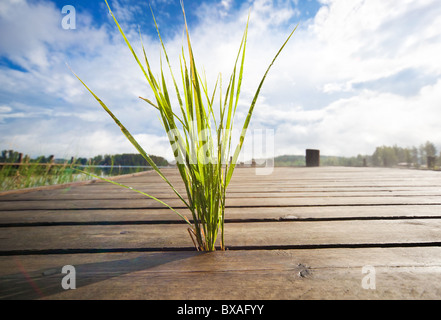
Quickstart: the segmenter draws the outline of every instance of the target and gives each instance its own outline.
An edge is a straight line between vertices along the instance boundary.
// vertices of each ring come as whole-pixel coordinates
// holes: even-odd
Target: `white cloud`
[[[372,153],[376,146],[384,144],[418,145],[426,140],[433,141],[441,147],[441,139],[438,126],[433,119],[441,118],[439,105],[431,94],[438,87],[441,76],[441,62],[438,57],[441,53],[441,37],[432,32],[440,24],[441,9],[436,1],[408,1],[404,2],[382,1],[327,1],[313,20],[295,35],[288,53],[284,52],[274,69],[267,84],[270,90],[264,90],[265,104],[272,100],[270,107],[256,108],[255,121],[270,117],[277,128],[277,154],[303,153],[305,148],[316,147],[322,149],[325,154],[344,155],[350,156],[359,153]],[[261,45],[268,47],[264,34],[261,38]],[[290,72],[295,86],[290,82]]]
[[[13,110],[12,109],[12,108],[6,105],[0,105],[0,113],[7,113]]]
[[[441,101],[441,79],[435,85],[423,87],[417,95],[411,98],[406,98],[395,94],[364,91],[358,95],[347,99],[341,99],[332,103],[324,109],[308,111],[302,109],[293,113],[278,113],[277,118],[288,119],[279,126],[276,136],[278,140],[283,141],[280,147],[280,153],[303,153],[304,149],[314,147],[321,149],[325,154],[349,156],[359,154],[371,154],[377,145],[419,146],[425,138],[438,144],[441,140],[441,131],[435,129],[439,124],[441,117],[441,110],[437,101]],[[298,121],[295,125],[294,118]]]
[[[276,133],[275,153],[303,153],[305,148],[321,148],[322,154],[349,155],[373,152],[375,147],[382,144],[417,145],[429,139],[441,147],[439,124],[439,99],[441,72],[441,8],[436,0],[358,1],[327,0],[314,18],[302,21],[298,29],[274,65],[263,87],[251,122],[253,127],[273,128]],[[82,22],[75,31],[61,30],[60,25],[60,11],[48,2],[8,1],[0,3],[0,30],[11,30],[8,34],[0,32],[0,54],[26,69],[28,73],[2,68],[0,75],[0,87],[5,98],[0,104],[2,146],[12,141],[24,148],[39,146],[40,150],[59,150],[77,156],[135,151],[108,116],[65,66],[65,61],[94,90],[121,120],[146,146],[148,152],[165,156],[171,155],[155,110],[138,99],[139,95],[152,98],[145,80],[120,35],[108,27],[92,27],[92,17],[86,14],[79,16]],[[238,50],[248,13],[248,6],[252,6],[243,83],[236,124],[241,125],[258,84],[272,58],[300,17],[298,11],[289,4],[293,1],[248,1],[236,12],[230,0],[223,0],[216,6],[202,5],[198,14],[201,24],[193,25],[190,31],[195,57],[200,70],[205,69],[209,86],[214,85],[218,72],[222,72],[224,92]],[[179,57],[184,41],[181,34],[164,39],[175,75],[179,81]],[[142,38],[155,73],[158,74],[159,49],[157,41],[146,35]],[[119,1],[114,10],[128,25],[135,12],[125,7],[126,1]],[[127,30],[137,52],[141,52],[136,28]],[[7,126],[13,119],[23,127],[21,134]],[[161,1],[155,1],[158,8]]]
[[[87,130],[87,135],[78,135],[76,131],[65,131],[57,132],[51,128],[46,127],[42,130],[35,129],[32,133],[16,133],[12,138],[6,139],[0,138],[0,142],[4,149],[25,150],[29,154],[35,156],[45,154],[43,155],[55,154],[56,157],[64,158],[75,157],[93,157],[100,154],[133,153],[137,153],[135,148],[125,137],[119,130],[105,129],[93,129]],[[145,150],[148,154],[161,155],[171,161],[174,157],[166,137],[159,137],[155,135],[143,134],[138,134],[133,136]],[[47,139],[41,140],[42,135],[46,135]],[[45,124],[50,125],[51,121]]]
[[[352,89],[352,87],[350,83],[337,83],[333,82],[335,83],[328,83],[324,85],[323,90],[324,93],[345,92],[353,90]]]

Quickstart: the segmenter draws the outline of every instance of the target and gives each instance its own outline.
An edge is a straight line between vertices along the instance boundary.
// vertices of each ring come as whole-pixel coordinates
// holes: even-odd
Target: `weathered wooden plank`
[[[199,299],[257,299],[261,300],[308,299],[438,299],[441,295],[441,247],[431,248],[374,248],[352,249],[248,251],[232,251],[208,253],[179,252],[89,254],[32,256],[0,257],[0,299],[153,299],[180,299],[184,300]],[[76,269],[76,290],[63,290],[61,286],[61,268],[65,265],[73,265]],[[362,272],[365,266],[372,266],[375,272],[371,279],[375,280],[375,289],[364,289],[362,282],[367,273]]]
[[[323,245],[330,246],[361,244],[376,245],[380,244],[433,243],[441,242],[441,219],[419,219],[403,220],[374,220],[360,221],[356,220],[340,221],[289,222],[234,223],[225,225],[225,239],[227,246],[238,247],[254,247],[319,246]],[[187,226],[179,224],[160,224],[158,225],[117,225],[18,227],[2,228],[1,236],[0,251],[6,252],[16,250],[100,249],[132,249],[136,248],[145,249],[189,248],[193,246],[187,231]]]
[[[334,206],[326,207],[268,207],[226,208],[225,220],[238,222],[242,221],[275,220],[321,220],[344,219],[368,219],[381,218],[385,219],[441,217],[441,205],[416,205],[394,206],[389,205],[379,206]],[[63,224],[103,224],[118,223],[122,224],[166,222],[170,223],[183,221],[177,214],[168,209],[117,209],[111,210],[98,209],[94,210],[44,210],[4,211],[0,212],[0,226],[33,224],[38,225]],[[185,208],[178,211],[191,220],[191,213]]]
[[[376,205],[403,205],[426,204],[441,204],[441,196],[420,196],[398,197],[389,196],[379,197],[374,196],[368,197],[310,197],[306,197],[284,198],[280,197],[268,198],[228,198],[226,201],[226,206],[235,207],[279,207],[302,206],[309,206]],[[58,201],[54,200],[50,201],[40,200],[18,201],[4,201],[0,202],[0,211],[21,210],[40,210],[45,209],[49,210],[60,209],[99,209],[128,208],[133,209],[140,208],[160,208],[166,206],[152,199],[146,198],[144,199],[126,199],[104,200],[95,200],[91,199],[85,200],[62,200]],[[173,207],[182,208],[185,206],[179,199],[167,199],[166,203]]]
[[[405,187],[430,186],[437,187],[441,187],[441,176],[440,172],[417,170],[385,169],[379,168],[351,168],[325,167],[323,168],[274,168],[274,172],[270,175],[256,175],[254,169],[241,168],[237,168],[234,176],[230,185],[230,190],[237,190],[246,187],[255,187],[257,186],[266,188],[271,187],[274,191],[278,188],[310,188],[315,186],[332,188],[347,187]],[[128,184],[134,187],[142,187],[151,190],[167,188],[165,182],[154,172],[148,172],[135,175],[114,178],[119,182]],[[77,187],[73,184],[67,186],[49,187],[52,190],[58,190],[61,192],[74,189],[93,190],[102,189],[103,191],[110,190],[119,190],[119,188],[106,182],[99,182],[97,183],[91,183]],[[175,185],[182,186],[182,182],[176,169],[163,169],[166,174]],[[0,192],[0,200],[10,193],[4,193]],[[43,190],[45,188],[37,188]]]
[[[441,196],[441,188],[433,187],[404,189],[388,187],[388,189],[380,188],[376,190],[363,188],[359,190],[349,188],[341,190],[328,189],[312,190],[299,189],[295,190],[282,190],[270,189],[265,191],[260,188],[251,189],[247,188],[227,192],[227,198],[277,198],[322,197],[326,198],[333,197],[392,197],[429,196]],[[44,200],[48,201],[81,200],[117,200],[140,199],[146,199],[146,196],[130,190],[120,188],[115,190],[113,189],[107,191],[99,190],[78,190],[74,192],[38,192],[16,195],[0,198],[0,202],[11,201]],[[177,199],[176,194],[168,190],[159,190],[155,189],[151,194],[162,199]],[[184,190],[181,190],[184,198],[188,198]]]
[[[254,169],[238,168],[234,176],[230,188],[226,217],[237,223],[226,223],[226,242],[232,251],[201,254],[195,252],[184,224],[170,223],[181,219],[169,210],[157,207],[149,200],[138,197],[106,182],[19,194],[0,195],[1,253],[10,253],[66,253],[68,249],[81,251],[118,250],[156,250],[187,249],[192,251],[134,253],[27,255],[0,257],[0,298],[105,299],[296,299],[413,298],[440,298],[441,216],[441,181],[439,172],[427,171],[369,168],[276,168],[271,176],[257,176]],[[173,204],[170,191],[156,174],[123,177],[118,180],[149,192],[161,194]],[[78,266],[78,290],[65,291],[60,289],[61,274],[58,270],[65,264]],[[375,266],[378,284],[375,290],[367,290],[361,287],[361,268],[366,265]],[[166,174],[183,190],[176,169],[165,169]],[[302,250],[271,250],[247,251],[252,248],[302,248]],[[54,223],[59,225],[25,227],[26,223]],[[259,220],[272,222],[250,222]],[[308,248],[328,248],[316,250]]]
[[[276,177],[272,177],[272,179],[259,178],[259,175],[251,179],[244,177],[231,182],[230,187],[256,184],[261,185],[265,184],[282,187],[287,186],[306,186],[310,185],[314,186],[319,185],[336,185],[349,186],[353,185],[358,186],[368,186],[387,185],[396,186],[403,185],[410,186],[414,185],[429,186],[440,186],[440,178],[435,175],[430,177],[417,177],[413,178],[399,177],[373,177],[369,178],[353,177],[330,177],[326,179],[320,178],[314,179],[308,178],[302,179],[298,178]],[[117,181],[130,186],[134,186],[145,185],[155,187],[167,186],[162,180],[157,180],[149,178],[143,181],[137,180]],[[111,186],[108,183],[100,182],[100,183],[84,185],[84,187],[89,188],[99,185],[101,187]],[[179,179],[171,183],[178,185],[182,182]]]

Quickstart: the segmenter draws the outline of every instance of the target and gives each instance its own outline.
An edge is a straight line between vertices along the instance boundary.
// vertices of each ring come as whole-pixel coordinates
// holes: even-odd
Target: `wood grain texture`
[[[120,253],[30,256],[0,257],[0,282],[9,284],[0,289],[1,299],[139,299],[178,299],[182,300],[229,299],[287,300],[296,299],[439,299],[441,292],[440,282],[441,278],[441,254],[440,247],[434,248],[373,248],[353,249],[232,251],[207,253],[189,252]],[[77,290],[63,290],[60,285],[62,265],[75,265],[77,273]],[[376,290],[364,289],[362,285],[364,266],[373,266],[376,271]],[[29,284],[24,275],[18,271],[18,264],[33,280],[33,287]]]
[[[226,214],[226,243],[229,251],[204,254],[196,252],[181,219],[163,206],[132,191],[102,182],[76,184],[0,194],[0,299],[326,299],[440,299],[441,293],[441,173],[432,171],[374,168],[317,167],[313,168],[275,168],[271,175],[256,175],[256,168],[237,168],[229,187]],[[116,178],[120,182],[154,195],[177,207],[185,215],[190,216],[159,176],[150,172]],[[65,291],[60,286],[62,265],[75,265],[77,272],[77,289]],[[373,266],[376,271],[376,290],[367,290],[361,286],[363,266]],[[165,168],[165,173],[180,191],[184,191],[177,170]]]

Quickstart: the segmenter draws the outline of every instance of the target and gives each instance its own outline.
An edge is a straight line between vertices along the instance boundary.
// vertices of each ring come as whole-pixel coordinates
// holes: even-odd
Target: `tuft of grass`
[[[231,75],[224,94],[222,90],[222,78],[220,74],[213,90],[209,91],[206,79],[202,78],[197,69],[182,1],[181,4],[185,28],[187,57],[183,46],[180,58],[180,80],[182,85],[181,92],[174,74],[152,10],[153,17],[162,49],[173,83],[173,88],[167,88],[162,61],[160,65],[160,76],[154,77],[143,43],[141,58],[136,54],[106,0],[105,1],[110,13],[134,58],[145,77],[154,96],[154,101],[141,97],[148,104],[158,110],[159,116],[170,142],[181,178],[186,188],[187,200],[183,197],[155,164],[147,153],[101,99],[74,73],[79,80],[120,128],[125,136],[167,184],[190,211],[192,215],[191,221],[160,199],[136,189],[104,178],[108,182],[133,190],[157,201],[171,209],[187,222],[190,236],[197,250],[206,251],[216,251],[216,241],[220,232],[220,249],[225,251],[224,230],[226,190],[232,177],[259,94],[269,70],[297,27],[289,35],[268,67],[258,86],[242,127],[240,138],[236,144],[232,144],[232,130],[241,90],[245,58],[249,16],[245,28]],[[170,94],[174,91],[179,105],[172,107]],[[216,92],[219,88],[219,100],[215,102]],[[181,114],[176,113],[178,107]]]

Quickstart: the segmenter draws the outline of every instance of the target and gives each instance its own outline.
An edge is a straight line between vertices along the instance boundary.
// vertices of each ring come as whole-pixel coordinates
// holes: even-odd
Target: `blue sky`
[[[242,123],[257,85],[271,59],[294,26],[300,24],[298,29],[270,72],[258,101],[252,121],[252,129],[274,129],[274,154],[304,154],[305,148],[319,148],[323,154],[349,156],[372,153],[378,145],[417,146],[429,140],[441,149],[441,8],[438,0],[352,0],[250,0],[244,1],[230,0],[184,1],[197,63],[206,70],[209,85],[213,86],[220,71],[226,79],[232,67],[249,10],[251,15],[243,88],[237,116],[237,123]],[[155,110],[139,100],[138,96],[151,97],[145,80],[110,18],[104,1],[70,0],[1,0],[0,5],[0,149],[14,149],[33,156],[54,154],[58,157],[89,157],[100,154],[136,152],[113,122],[72,74],[66,63],[103,99],[149,153],[171,158],[171,151]],[[140,48],[138,25],[152,63],[159,60],[159,48],[149,3],[154,11],[173,66],[178,74],[180,52],[182,45],[183,20],[179,0],[110,0],[110,5],[136,49]],[[72,5],[75,9],[75,29],[63,29],[62,22],[66,15],[61,12],[64,5]]]

